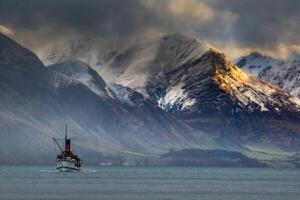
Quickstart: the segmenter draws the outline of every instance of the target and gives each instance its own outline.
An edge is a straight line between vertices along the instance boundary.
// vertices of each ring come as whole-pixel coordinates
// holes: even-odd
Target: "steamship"
[[[56,164],[56,169],[61,172],[69,172],[78,171],[80,170],[82,161],[81,160],[77,155],[72,152],[71,147],[71,138],[70,140],[67,136],[67,124],[65,128],[64,148],[64,149],[59,145],[58,140],[61,140],[59,139],[53,138],[53,139],[55,143],[58,147],[60,149],[60,153],[59,153],[56,158],[57,166]]]

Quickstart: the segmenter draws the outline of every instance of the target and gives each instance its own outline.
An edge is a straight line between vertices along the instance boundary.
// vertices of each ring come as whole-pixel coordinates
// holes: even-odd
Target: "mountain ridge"
[[[298,134],[300,128],[297,122],[299,111],[296,106],[299,100],[278,88],[246,74],[239,69],[221,52],[208,44],[180,34],[162,35],[156,39],[110,55],[106,60],[102,60],[103,68],[96,70],[104,73],[100,76],[92,67],[82,61],[74,60],[63,61],[47,67],[40,65],[40,61],[30,62],[38,57],[18,46],[18,55],[31,54],[27,67],[23,66],[24,60],[10,63],[6,56],[0,64],[2,69],[0,73],[0,104],[1,108],[0,125],[3,129],[0,156],[3,162],[13,163],[19,161],[25,162],[23,158],[30,157],[41,163],[51,158],[49,139],[61,132],[66,120],[73,128],[72,133],[76,136],[84,138],[79,148],[87,153],[96,152],[118,153],[123,155],[138,156],[160,155],[172,148],[179,149],[193,148],[234,150],[254,156],[263,154],[274,155],[269,152],[275,149],[283,153],[277,155],[289,155],[296,150],[300,140]],[[22,144],[22,148],[28,147],[28,152],[22,152],[13,160],[7,160],[9,154],[18,154],[18,148],[8,141],[15,141]],[[111,82],[107,83],[101,76],[106,74]],[[272,149],[260,151],[262,147]],[[25,133],[21,138],[18,133]],[[37,66],[30,66],[35,62]]]
[[[131,82],[135,82],[135,86],[125,82],[125,86],[139,90],[147,98],[154,102],[167,112],[172,113],[196,129],[207,132],[215,136],[228,137],[238,142],[246,143],[254,139],[258,141],[265,136],[273,140],[269,143],[290,148],[297,148],[296,144],[287,143],[283,135],[287,134],[291,138],[298,137],[299,128],[296,121],[299,119],[299,100],[281,89],[266,82],[246,74],[226,58],[220,51],[208,48],[197,50],[193,49],[192,52],[202,52],[191,57],[186,49],[179,46],[173,47],[174,39],[177,40],[176,36],[162,36],[163,41],[171,43],[162,46],[169,47],[165,49],[162,55],[156,55],[157,51],[151,51],[153,60],[148,61],[140,65],[131,65],[132,56],[127,57],[130,61],[126,60],[128,52],[137,50],[126,50],[120,53],[114,54],[122,57],[122,69],[128,67],[131,73],[130,78]],[[285,127],[281,125],[275,125],[277,120],[284,122],[290,121],[296,129],[285,130]],[[147,81],[131,80],[142,76],[147,77]],[[148,66],[151,72],[142,70],[144,66]],[[112,60],[119,58],[113,55]],[[117,73],[116,77],[123,77]],[[160,44],[161,39],[156,42]],[[229,119],[224,123],[224,119]],[[110,64],[115,61],[109,61]],[[179,37],[186,37],[182,35]],[[144,72],[145,74],[139,75]]]
[[[50,71],[55,67],[47,68],[38,61],[36,66],[32,66],[32,62],[28,62],[28,67],[22,62],[15,62],[14,58],[11,63],[7,60],[0,60],[1,69],[0,76],[0,105],[1,109],[0,120],[1,133],[0,152],[0,162],[10,164],[19,163],[46,163],[53,162],[53,150],[52,137],[59,137],[66,121],[69,125],[71,136],[82,138],[77,149],[88,154],[95,152],[115,153],[134,156],[156,155],[175,147],[194,147],[209,148],[219,145],[203,132],[195,130],[159,109],[154,107],[146,102],[142,102],[143,110],[139,107],[126,107],[108,95],[104,97],[95,93],[88,83],[57,71]],[[29,60],[37,58],[33,53],[20,46],[16,48],[19,52],[14,52],[19,55],[33,55]],[[95,84],[107,92],[106,84],[104,88],[103,81],[96,81]],[[92,73],[94,80],[102,80],[100,76]],[[4,36],[3,40],[10,45],[10,40]],[[78,74],[91,75],[88,70]],[[80,62],[80,70],[87,66]],[[67,67],[75,67],[69,64],[63,68],[65,71]],[[91,160],[94,164],[97,160]],[[14,158],[8,155],[15,155]],[[24,150],[20,152],[20,148]]]
[[[300,97],[300,82],[299,78],[300,70],[300,56],[296,53],[292,53],[289,57],[284,60],[275,59],[271,57],[268,57],[258,53],[254,58],[251,54],[247,55],[240,58],[236,62],[239,67],[249,73],[259,78],[272,83],[283,89],[288,92],[295,96]]]

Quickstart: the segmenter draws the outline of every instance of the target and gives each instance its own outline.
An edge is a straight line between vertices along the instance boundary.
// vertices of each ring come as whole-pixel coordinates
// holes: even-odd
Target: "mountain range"
[[[165,34],[122,50],[109,52],[93,47],[102,46],[98,44],[88,48],[75,46],[71,51],[62,49],[58,51],[54,49],[49,54],[48,66],[44,65],[35,54],[4,35],[0,33],[0,92],[0,106],[1,110],[0,119],[1,132],[0,153],[0,163],[46,163],[53,157],[52,137],[61,137],[65,123],[69,124],[71,137],[75,138],[77,149],[88,157],[99,152],[118,154],[130,157],[157,156],[167,153],[171,149],[222,149],[240,152],[247,155],[261,159],[288,158],[299,150],[299,134],[300,100],[279,87],[244,72],[227,58],[222,52],[209,44],[182,34]],[[63,51],[63,56],[53,56]],[[93,49],[93,57],[87,53]]]
[[[247,72],[252,74],[257,77],[272,83],[289,92],[290,93],[295,96],[300,97],[300,55],[294,52],[289,55],[289,57],[284,60],[277,59],[261,54],[257,52],[254,52],[250,54],[242,57],[237,60],[237,65]]]

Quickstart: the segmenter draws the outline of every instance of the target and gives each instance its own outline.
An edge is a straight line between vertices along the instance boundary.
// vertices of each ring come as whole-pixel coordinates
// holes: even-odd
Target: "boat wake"
[[[91,169],[82,169],[79,171],[74,171],[74,173],[95,173],[98,171]],[[43,169],[39,171],[42,173],[62,173],[58,170],[51,170],[47,169]]]
[[[95,173],[98,171],[91,169],[81,169],[80,173],[81,172],[86,173]]]
[[[55,173],[60,171],[57,170],[49,170],[43,169],[39,171],[42,173]]]

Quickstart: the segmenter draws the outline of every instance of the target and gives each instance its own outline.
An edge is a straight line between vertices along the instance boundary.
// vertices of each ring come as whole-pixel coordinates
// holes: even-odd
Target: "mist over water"
[[[147,200],[159,199],[190,200],[242,200],[255,200],[259,199],[268,200],[280,200],[284,199],[293,200],[299,199],[300,191],[300,171],[296,169],[274,169],[242,168],[215,168],[173,167],[157,167],[153,168],[131,167],[99,167],[83,168],[83,171],[78,173],[60,173],[55,171],[55,167],[49,166],[0,166],[0,199],[7,200],[20,199],[24,200],[47,199],[68,199],[72,200],[91,199],[124,200],[130,199]]]

